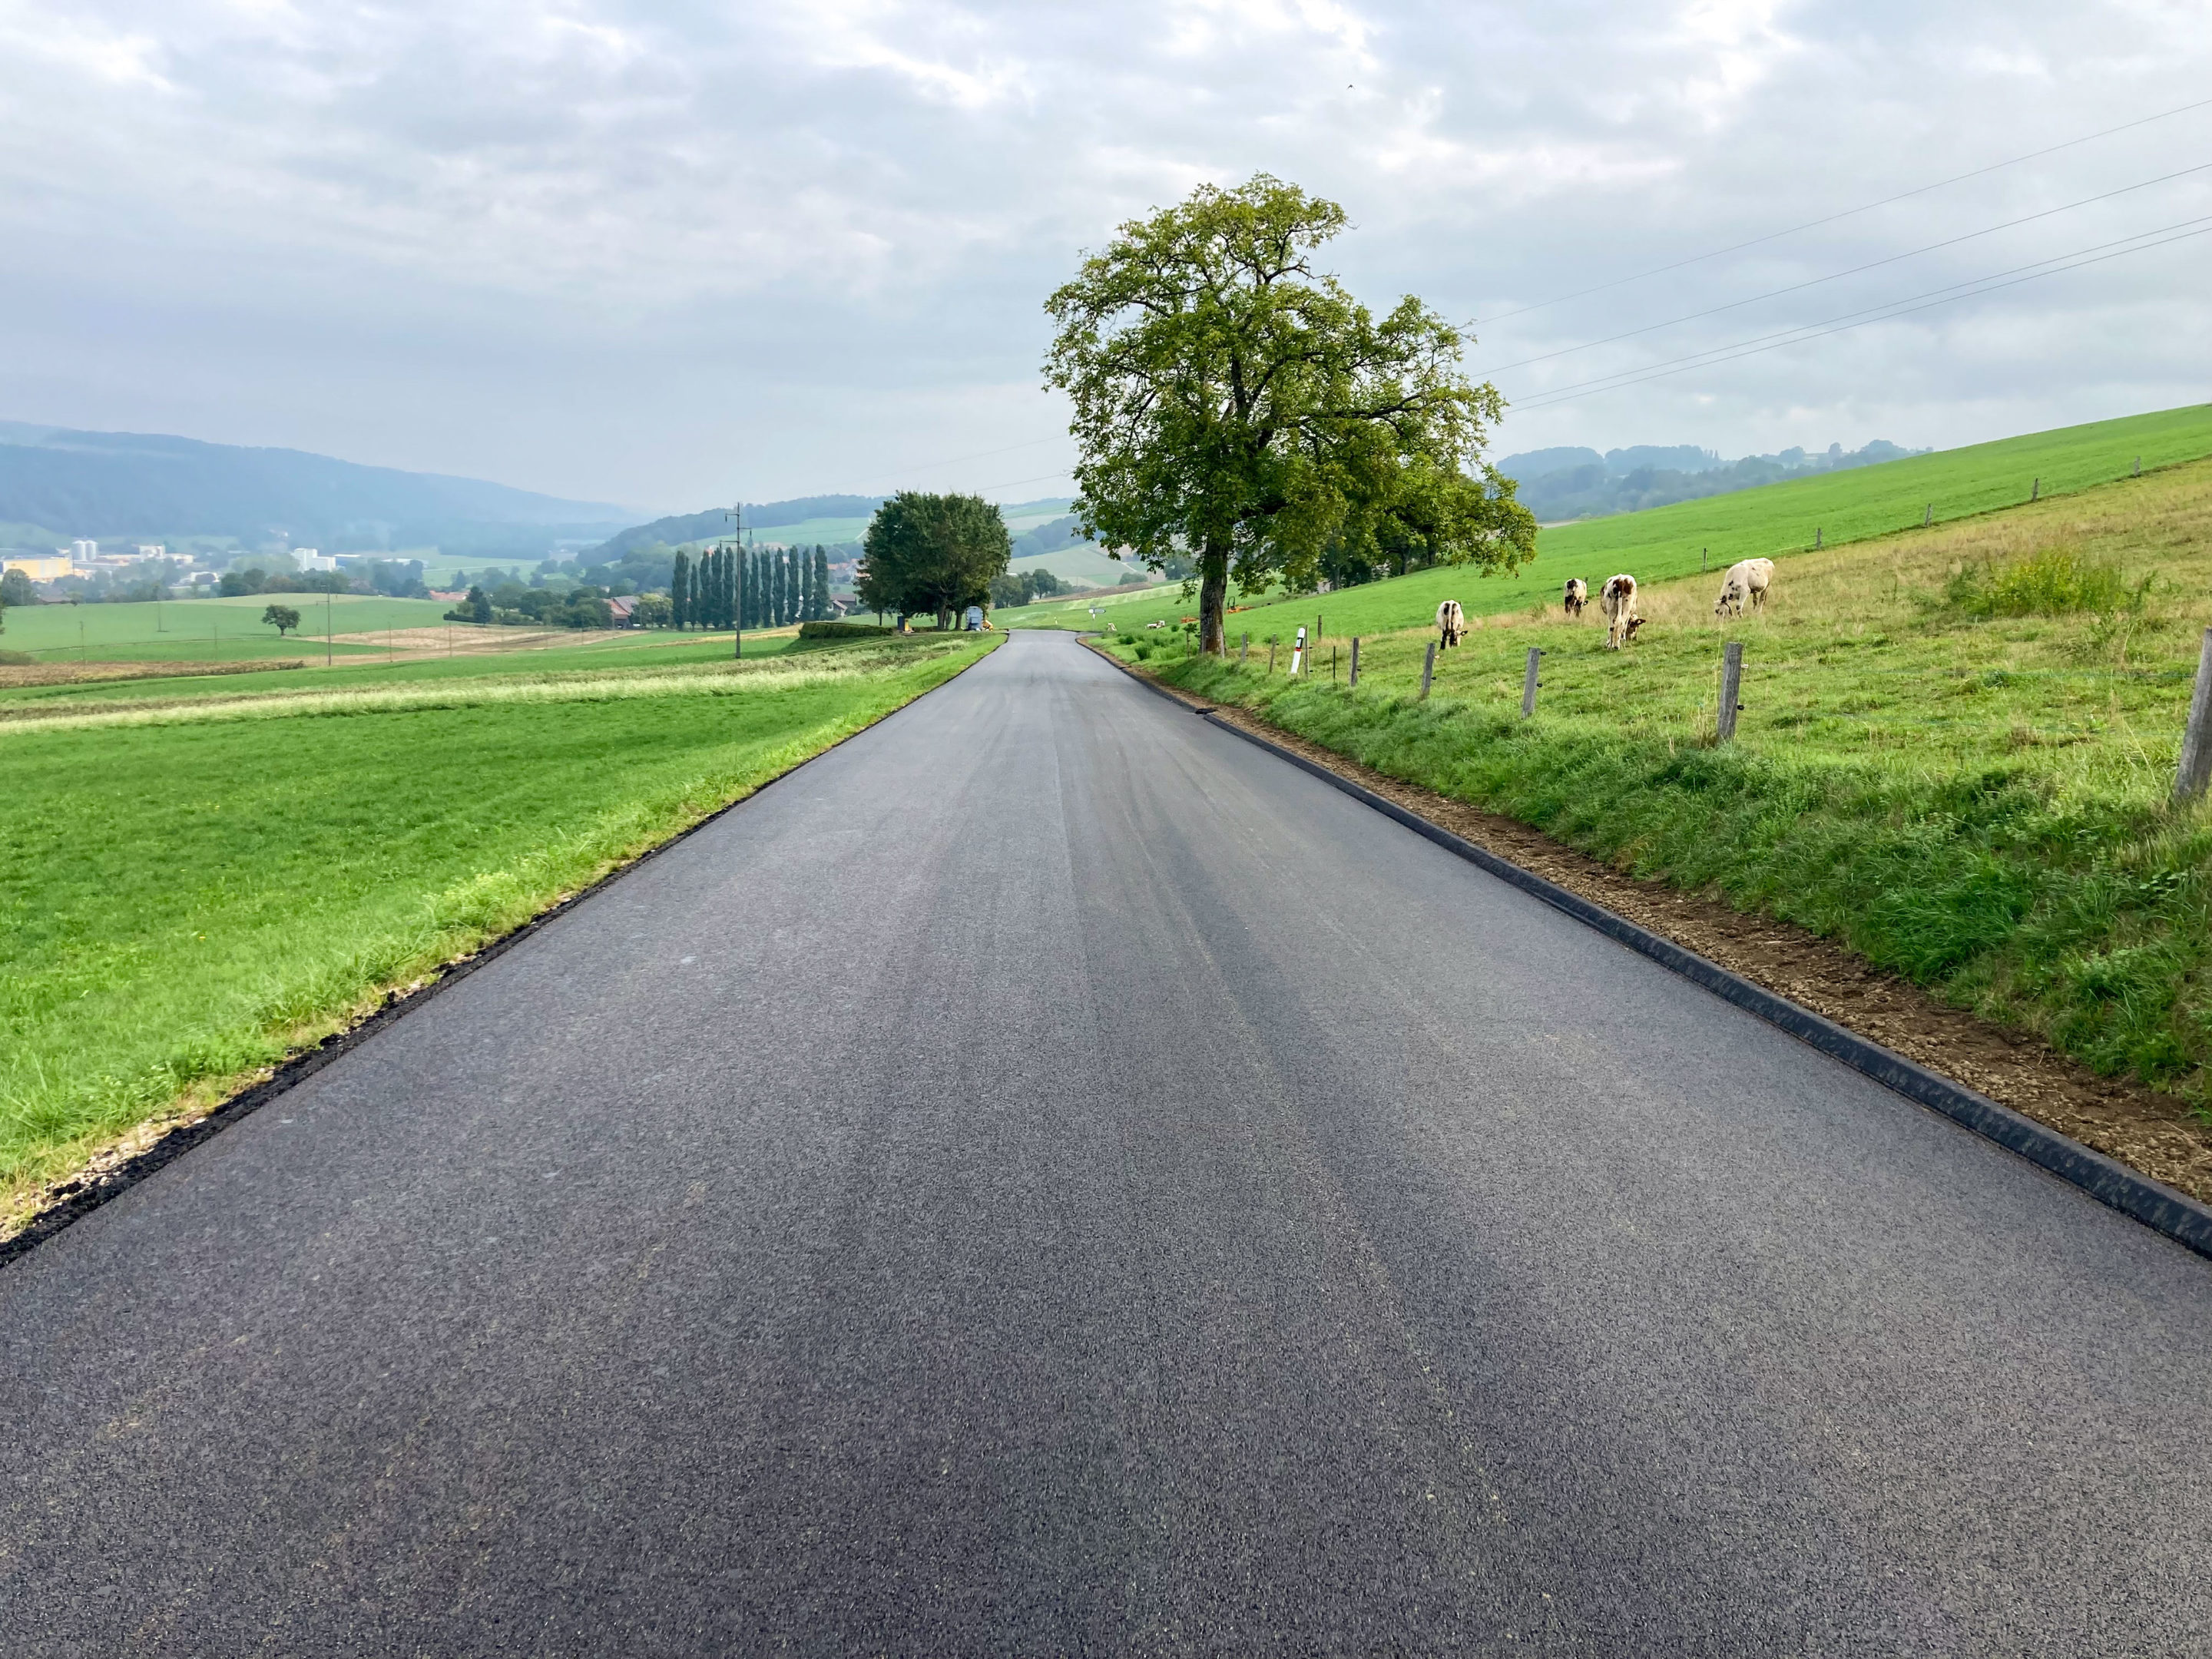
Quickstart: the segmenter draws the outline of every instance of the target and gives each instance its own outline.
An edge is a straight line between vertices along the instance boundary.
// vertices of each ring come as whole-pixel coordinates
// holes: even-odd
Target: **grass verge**
[[[43,1184],[150,1118],[189,1120],[293,1053],[356,1021],[392,989],[412,986],[975,662],[996,635],[836,647],[787,659],[572,674],[493,675],[348,688],[287,675],[288,686],[258,695],[41,702],[34,719],[0,720],[0,747],[11,786],[0,803],[0,836],[13,853],[0,875],[0,1181],[10,1231]]]

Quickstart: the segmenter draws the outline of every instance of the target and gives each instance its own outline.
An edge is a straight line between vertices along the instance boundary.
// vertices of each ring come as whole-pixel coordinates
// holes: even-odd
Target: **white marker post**
[[[1290,678],[1295,678],[1299,675],[1306,645],[1307,631],[1302,624],[1297,629],[1293,643],[1289,670]]]

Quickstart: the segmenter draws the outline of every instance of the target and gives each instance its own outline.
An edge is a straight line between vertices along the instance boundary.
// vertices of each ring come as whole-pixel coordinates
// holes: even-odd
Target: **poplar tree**
[[[825,548],[817,544],[814,551],[815,616],[817,619],[827,619],[833,614],[830,604],[830,580],[828,555]]]
[[[793,620],[802,623],[812,618],[811,567],[811,559],[804,549],[794,549],[792,555],[793,565],[793,579],[796,600]]]
[[[738,571],[738,550],[732,547],[724,549],[722,572],[723,586],[722,606],[726,626],[738,627],[740,585]]]
[[[673,626],[681,630],[688,624],[690,612],[690,561],[686,553],[680,550],[675,555],[671,595]]]

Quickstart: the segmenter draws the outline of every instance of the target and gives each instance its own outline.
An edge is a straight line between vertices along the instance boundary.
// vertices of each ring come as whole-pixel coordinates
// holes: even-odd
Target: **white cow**
[[[1436,620],[1442,635],[1442,643],[1448,647],[1455,646],[1464,638],[1468,629],[1461,605],[1456,600],[1447,599],[1438,605]]]
[[[1725,574],[1715,611],[1716,616],[1742,614],[1747,600],[1753,611],[1762,610],[1775,570],[1774,561],[1764,557],[1744,560],[1732,565]]]
[[[1564,593],[1564,609],[1566,615],[1571,617],[1579,617],[1587,605],[1589,596],[1587,584],[1583,579],[1575,578],[1565,580]]]
[[[1606,580],[1601,593],[1601,609],[1608,626],[1607,648],[1618,649],[1632,639],[1635,630],[1644,620],[1633,613],[1638,583],[1632,575],[1621,573]]]

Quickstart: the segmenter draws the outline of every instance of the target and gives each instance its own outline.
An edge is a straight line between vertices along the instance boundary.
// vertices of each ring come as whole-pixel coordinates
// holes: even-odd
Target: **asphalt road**
[[[1677,979],[1260,750],[1146,693],[1059,635],[1018,635],[982,665],[643,866],[0,1274],[0,1650],[10,1655],[1320,1652],[2174,1655],[2212,1652],[2212,1266]]]

